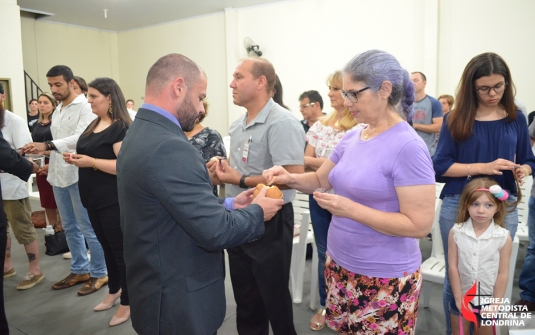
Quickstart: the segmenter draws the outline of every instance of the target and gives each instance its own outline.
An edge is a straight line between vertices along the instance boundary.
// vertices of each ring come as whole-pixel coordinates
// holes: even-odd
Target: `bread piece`
[[[283,198],[283,194],[278,187],[274,185],[272,186],[267,186],[261,183],[257,185],[255,190],[253,194],[253,198],[254,198],[259,194],[262,189],[263,188],[267,188],[266,197],[272,198],[275,199],[281,199]]]

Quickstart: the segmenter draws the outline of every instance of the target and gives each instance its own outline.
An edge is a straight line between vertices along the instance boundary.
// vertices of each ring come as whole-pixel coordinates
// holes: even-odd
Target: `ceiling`
[[[119,31],[138,28],[183,19],[222,12],[227,8],[241,8],[277,2],[282,0],[18,0],[18,4],[23,11],[36,12],[38,19],[112,31]],[[106,19],[104,9],[108,10]]]

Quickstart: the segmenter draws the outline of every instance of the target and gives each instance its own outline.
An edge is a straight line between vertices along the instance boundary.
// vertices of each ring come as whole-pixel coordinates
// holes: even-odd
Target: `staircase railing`
[[[25,70],[24,72],[25,85],[26,105],[27,111],[29,114],[29,102],[33,99],[37,99],[39,95],[43,92],[37,84]]]

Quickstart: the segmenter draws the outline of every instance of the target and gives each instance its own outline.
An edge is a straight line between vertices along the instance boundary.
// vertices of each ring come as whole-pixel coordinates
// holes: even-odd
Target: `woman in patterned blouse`
[[[226,150],[221,135],[216,130],[203,126],[202,122],[208,114],[208,103],[205,101],[203,102],[205,113],[200,116],[193,129],[189,132],[184,132],[192,145],[200,152],[206,164],[214,156],[226,157]],[[218,197],[217,186],[213,186],[213,194]]]

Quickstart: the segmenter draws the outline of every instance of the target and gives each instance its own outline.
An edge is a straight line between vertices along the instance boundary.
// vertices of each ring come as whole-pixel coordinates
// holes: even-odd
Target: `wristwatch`
[[[248,188],[245,183],[245,178],[249,176],[246,175],[242,175],[241,179],[240,177],[239,186],[241,188]]]

